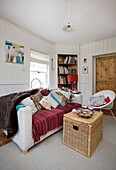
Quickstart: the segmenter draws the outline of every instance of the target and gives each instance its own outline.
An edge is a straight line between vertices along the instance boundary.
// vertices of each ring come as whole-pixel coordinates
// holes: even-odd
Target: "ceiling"
[[[110,38],[116,36],[116,0],[70,0],[70,3],[67,2],[67,0],[18,0],[20,1],[12,0],[0,0],[0,17],[12,23],[25,29],[50,41],[54,43],[77,44],[83,44],[103,39]],[[62,28],[68,23],[68,16],[70,17],[70,21],[74,26],[75,28],[73,32],[64,32]],[[70,4],[68,9],[68,4]]]

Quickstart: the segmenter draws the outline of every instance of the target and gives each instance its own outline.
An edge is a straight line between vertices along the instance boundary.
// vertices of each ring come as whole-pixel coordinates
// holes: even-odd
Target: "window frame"
[[[42,60],[31,57],[31,51],[30,53],[30,65],[31,67],[31,62],[37,63],[40,64],[46,64],[47,66],[47,70],[45,74],[46,76],[45,75],[46,79],[46,87],[44,88],[48,88],[49,86],[49,55],[47,54],[45,54],[46,55],[48,56],[48,60]],[[42,53],[40,52],[34,51],[40,55],[42,54],[43,56],[44,54],[45,53]],[[30,82],[30,88],[32,88],[31,85],[31,79]],[[42,73],[41,70],[40,73]],[[35,50],[30,50],[33,51]],[[31,68],[30,71],[31,73]],[[43,87],[42,86],[42,88],[43,88]]]

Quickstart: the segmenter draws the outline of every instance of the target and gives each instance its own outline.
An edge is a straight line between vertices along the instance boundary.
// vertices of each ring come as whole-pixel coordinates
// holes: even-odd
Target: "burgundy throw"
[[[65,107],[61,106],[57,106],[57,108],[53,108],[50,110],[43,109],[38,111],[32,115],[32,133],[34,140],[35,143],[40,140],[40,136],[45,134],[49,131],[54,129],[62,125],[63,125],[63,115],[66,113],[70,112],[73,108],[77,108],[81,107],[81,104],[73,103],[69,103],[71,104],[67,104]]]

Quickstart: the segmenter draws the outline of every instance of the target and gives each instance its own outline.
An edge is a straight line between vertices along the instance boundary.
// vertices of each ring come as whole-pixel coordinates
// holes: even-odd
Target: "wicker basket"
[[[95,150],[97,146],[101,140],[102,139],[103,127],[103,113],[101,112],[96,111],[92,116],[92,117],[88,119],[79,117],[78,115],[71,112],[67,114],[64,115],[63,122],[63,144],[64,144],[69,147],[83,154],[88,157],[90,157]]]

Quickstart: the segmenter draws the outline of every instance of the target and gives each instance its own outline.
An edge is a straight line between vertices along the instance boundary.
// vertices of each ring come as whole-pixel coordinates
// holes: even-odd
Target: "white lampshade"
[[[63,30],[66,32],[72,32],[74,30],[74,26],[69,23],[63,27]]]

